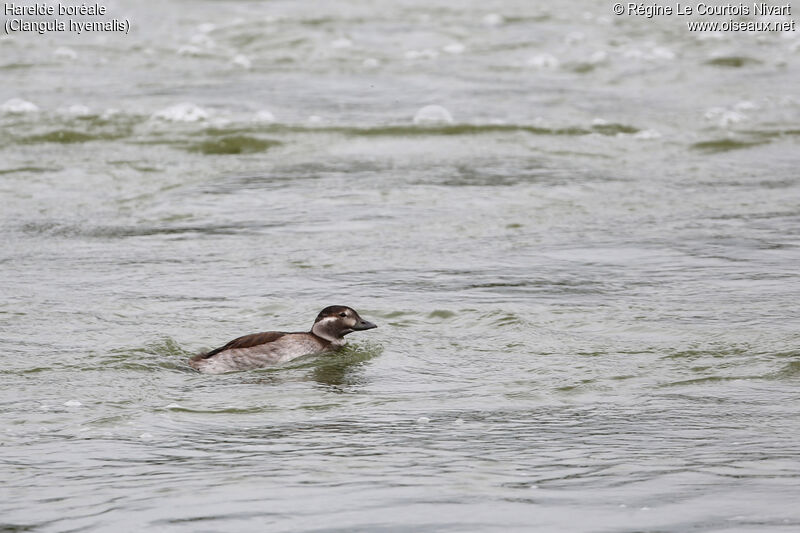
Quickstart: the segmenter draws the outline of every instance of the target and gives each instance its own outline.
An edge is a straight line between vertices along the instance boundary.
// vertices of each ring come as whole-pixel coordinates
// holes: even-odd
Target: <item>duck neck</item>
[[[343,337],[337,335],[331,331],[330,325],[326,323],[324,319],[315,323],[312,328],[311,333],[335,345],[342,345],[346,342]]]

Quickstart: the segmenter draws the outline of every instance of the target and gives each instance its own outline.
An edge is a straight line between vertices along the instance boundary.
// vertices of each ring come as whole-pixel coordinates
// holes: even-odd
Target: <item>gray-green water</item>
[[[107,2],[109,16],[131,19],[130,35],[18,34],[0,39],[0,341],[1,345],[0,528],[4,531],[670,531],[797,531],[800,527],[800,314],[800,150],[800,35],[793,33],[689,33],[682,19],[613,17],[610,3],[579,1],[562,6],[541,2],[248,2]],[[352,335],[344,353],[298,360],[282,368],[218,376],[198,375],[184,363],[191,354],[254,331],[306,329],[322,306],[351,304],[380,329]],[[453,121],[415,125],[414,115],[427,104],[445,107]]]

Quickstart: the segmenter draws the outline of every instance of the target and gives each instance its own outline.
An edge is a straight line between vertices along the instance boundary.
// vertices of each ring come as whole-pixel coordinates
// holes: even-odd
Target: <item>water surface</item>
[[[798,37],[796,33],[690,34],[680,20],[613,17],[609,6],[582,0],[567,8],[536,2],[346,2],[149,2],[107,2],[109,13],[132,20],[130,35],[17,35],[0,40],[0,225],[0,341],[3,347],[0,524],[7,531],[475,531],[796,531],[800,526],[800,418],[797,407],[800,372],[800,189]],[[280,368],[218,376],[197,375],[184,361],[245,332],[307,329],[322,306],[349,304],[380,328],[355,335],[343,353],[300,359]],[[426,116],[416,114],[429,104],[445,108]]]

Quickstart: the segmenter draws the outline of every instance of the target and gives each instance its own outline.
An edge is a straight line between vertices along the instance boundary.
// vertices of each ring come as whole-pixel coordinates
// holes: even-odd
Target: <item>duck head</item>
[[[349,307],[336,305],[327,307],[320,312],[317,317],[312,328],[312,333],[318,336],[331,341],[341,340],[346,335],[355,331],[361,331],[376,328],[375,324],[361,318],[355,310]]]

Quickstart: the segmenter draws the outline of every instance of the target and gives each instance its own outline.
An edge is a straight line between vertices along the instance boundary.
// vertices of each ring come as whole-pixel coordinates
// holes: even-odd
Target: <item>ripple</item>
[[[721,153],[750,148],[765,144],[769,141],[763,140],[752,140],[748,141],[744,140],[738,140],[727,138],[721,139],[700,142],[692,144],[690,148],[709,153]]]
[[[273,140],[241,135],[236,135],[207,140],[199,143],[188,145],[186,149],[193,152],[199,152],[208,155],[248,154],[264,152],[274,147],[283,144],[279,141]]]

